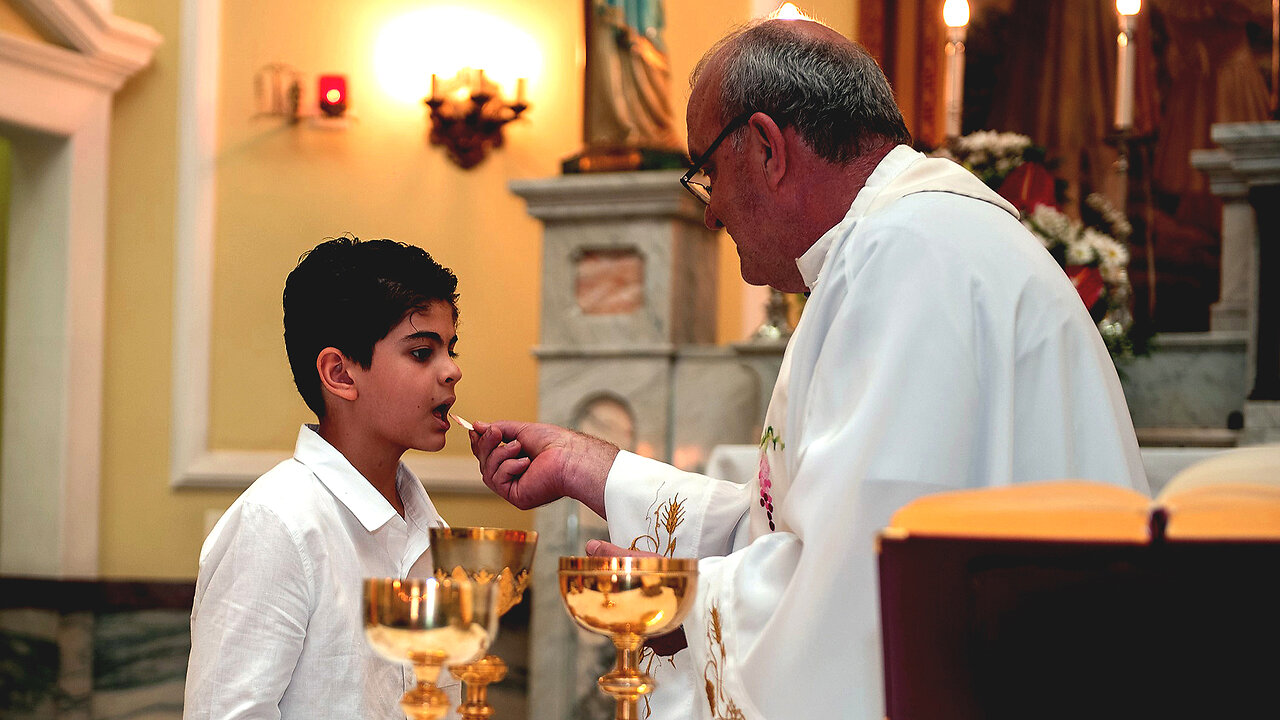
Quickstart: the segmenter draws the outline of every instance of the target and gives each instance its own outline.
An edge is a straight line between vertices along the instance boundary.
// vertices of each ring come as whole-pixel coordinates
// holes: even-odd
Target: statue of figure
[[[609,171],[683,166],[684,158],[674,126],[674,117],[669,96],[670,71],[662,36],[664,24],[662,0],[585,0],[586,20],[586,66],[584,92],[584,152],[565,162],[565,172]]]

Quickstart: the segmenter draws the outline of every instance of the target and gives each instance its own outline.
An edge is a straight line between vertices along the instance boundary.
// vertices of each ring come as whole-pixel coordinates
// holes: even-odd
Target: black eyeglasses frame
[[[698,182],[693,182],[693,177],[698,174],[718,147],[728,136],[747,123],[755,111],[746,111],[728,122],[719,134],[708,147],[692,164],[690,168],[680,179],[682,186],[704,204],[709,205],[710,200],[711,188]]]

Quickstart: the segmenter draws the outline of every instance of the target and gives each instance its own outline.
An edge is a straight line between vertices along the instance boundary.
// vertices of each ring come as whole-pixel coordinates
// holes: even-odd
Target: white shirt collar
[[[871,173],[863,187],[857,194],[844,218],[820,237],[816,242],[797,259],[796,263],[806,287],[811,291],[815,289],[820,278],[832,245],[836,238],[844,236],[864,213],[880,190],[907,168],[912,163],[923,155],[906,145],[898,145],[885,156]]]
[[[398,514],[387,500],[341,453],[318,434],[317,426],[308,424],[300,429],[294,455],[295,459],[314,473],[336,498],[349,509],[368,531],[374,532]],[[414,474],[401,462],[397,470],[397,489],[405,506],[405,520],[419,526],[424,530],[432,524],[432,518],[436,515],[427,498],[425,490]]]

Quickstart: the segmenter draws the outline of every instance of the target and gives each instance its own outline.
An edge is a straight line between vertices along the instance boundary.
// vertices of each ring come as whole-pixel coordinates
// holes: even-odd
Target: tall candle
[[[1117,57],[1117,73],[1115,117],[1115,125],[1118,129],[1127,130],[1133,127],[1134,107],[1135,51],[1133,39],[1136,22],[1136,15],[1120,12],[1119,18],[1120,31],[1117,37],[1118,52]]]
[[[945,51],[947,57],[946,76],[946,137],[956,137],[960,136],[963,102],[964,60],[966,29],[970,15],[967,0],[946,0],[943,6],[943,19],[948,28],[948,40]]]
[[[947,58],[946,113],[946,134],[948,138],[960,136],[963,102],[965,34],[967,30],[963,27],[948,28],[950,38],[945,50]]]

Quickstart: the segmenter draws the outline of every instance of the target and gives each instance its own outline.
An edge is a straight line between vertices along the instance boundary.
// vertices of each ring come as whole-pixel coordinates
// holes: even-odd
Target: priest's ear
[[[316,364],[322,389],[329,394],[348,401],[354,401],[358,396],[358,391],[352,375],[349,369],[353,362],[335,347],[326,347],[318,354]]]
[[[748,120],[748,126],[755,141],[759,143],[761,150],[760,158],[764,180],[769,188],[776,189],[780,183],[786,171],[787,155],[784,136],[782,131],[773,119],[765,113],[757,112]]]

